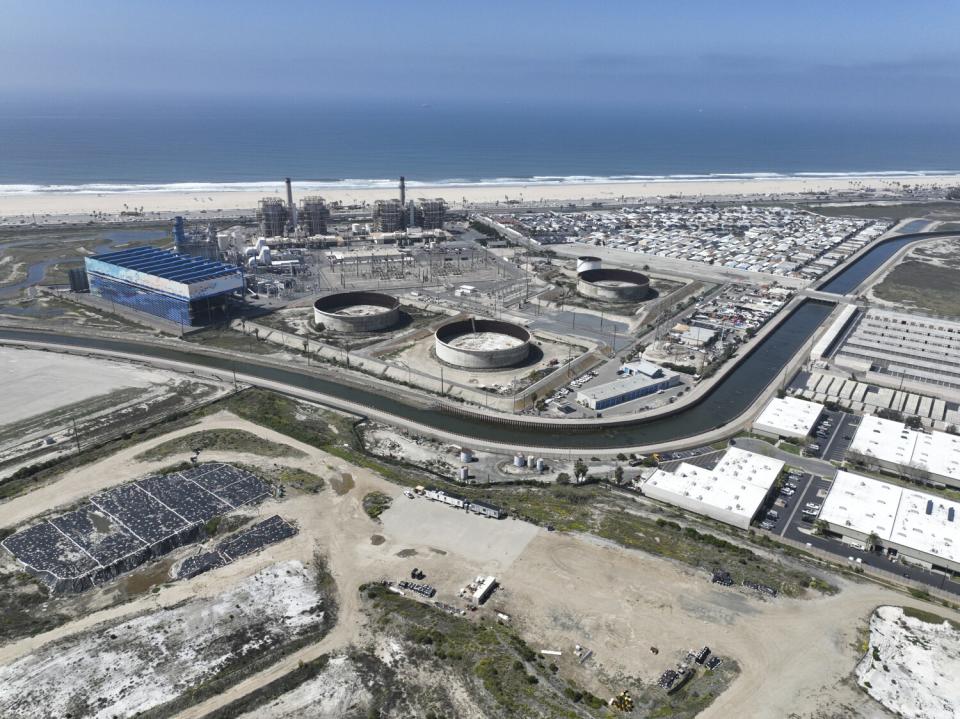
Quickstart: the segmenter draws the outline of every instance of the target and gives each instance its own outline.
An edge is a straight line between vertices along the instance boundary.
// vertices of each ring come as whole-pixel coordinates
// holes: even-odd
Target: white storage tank
[[[543,458],[537,458],[536,463],[536,469],[541,473],[543,472],[545,468],[545,464]]]
[[[469,463],[473,461],[474,457],[472,450],[463,447],[460,451],[460,461],[464,463]]]
[[[460,481],[466,481],[469,477],[469,470],[467,466],[461,466],[459,469],[458,476]]]
[[[532,470],[535,466],[536,459],[534,455],[529,455],[527,458],[526,466]]]
[[[576,270],[578,275],[585,271],[601,269],[601,258],[594,256],[579,256],[577,260]]]
[[[525,466],[525,459],[523,453],[517,453],[514,458],[514,466],[519,468]]]

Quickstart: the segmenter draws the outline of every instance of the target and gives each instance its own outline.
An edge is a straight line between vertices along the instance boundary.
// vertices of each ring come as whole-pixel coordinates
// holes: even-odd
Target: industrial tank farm
[[[322,297],[314,302],[314,320],[316,325],[325,329],[341,332],[374,332],[387,329],[397,324],[400,318],[400,303],[397,298],[383,293],[359,291],[338,293]]]
[[[641,273],[618,269],[588,269],[578,273],[577,284],[577,293],[584,297],[611,302],[629,302],[647,299],[650,292],[650,278]]]
[[[495,320],[473,318],[446,323],[435,332],[435,349],[437,358],[442,362],[461,368],[472,369],[494,369],[514,366],[526,360],[530,353],[530,334],[525,328],[512,323]]]
[[[577,261],[576,270],[578,275],[587,271],[601,269],[602,261],[600,257],[592,256],[578,256]]]

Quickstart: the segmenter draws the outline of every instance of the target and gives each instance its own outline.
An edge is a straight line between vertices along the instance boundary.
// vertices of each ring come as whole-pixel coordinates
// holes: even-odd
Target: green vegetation
[[[336,440],[337,434],[348,440],[354,436],[353,429],[354,420],[324,410],[306,403],[301,403],[281,395],[256,388],[252,388],[232,396],[223,402],[224,408],[245,419],[277,431],[314,447],[325,449]]]
[[[281,467],[272,473],[260,471],[260,475],[265,475],[270,479],[275,482],[307,492],[316,493],[322,490],[326,484],[324,479],[317,475],[298,468],[286,467]]]
[[[566,682],[546,664],[543,656],[534,651],[510,626],[488,621],[475,622],[446,613],[427,604],[393,594],[380,585],[369,585],[359,588],[367,600],[372,623],[378,635],[400,636],[409,647],[406,652],[411,664],[417,665],[422,673],[452,673],[459,678],[488,716],[536,716],[547,717],[606,716],[604,701]],[[431,706],[430,711],[440,710],[439,716],[452,716],[449,708]],[[578,710],[572,707],[573,697],[578,697]]]
[[[781,441],[778,446],[778,448],[784,451],[794,455],[798,455],[798,456],[802,454],[802,448],[797,445],[790,442],[785,441]]]
[[[682,687],[674,693],[669,695],[655,685],[649,685],[635,698],[636,708],[643,712],[641,716],[648,718],[693,719],[708,707],[718,695],[724,691],[740,672],[739,665],[732,659],[724,658],[722,664],[715,670],[710,670],[703,667],[696,667],[694,676]]]
[[[960,270],[953,268],[916,260],[907,260],[894,267],[884,280],[873,288],[874,295],[881,299],[939,315],[960,316]]]
[[[46,587],[38,580],[26,572],[15,571],[0,573],[0,640],[5,643],[21,637],[39,634],[61,625],[70,619],[68,615],[61,612],[58,603],[46,606],[51,597]]]
[[[374,491],[364,495],[362,502],[363,509],[370,518],[378,521],[381,514],[388,509],[392,502],[392,498],[382,492]]]
[[[143,461],[156,461],[178,454],[193,452],[198,449],[212,451],[239,452],[259,455],[267,457],[304,457],[304,453],[292,447],[267,440],[247,431],[232,429],[215,429],[201,431],[166,441],[136,456],[136,459]]]
[[[205,715],[205,719],[234,719],[274,700],[304,683],[320,675],[326,669],[331,655],[325,654],[308,662],[301,662],[294,670],[226,705]]]
[[[955,621],[938,615],[931,612],[911,607],[903,607],[904,615],[930,624],[941,625],[946,621],[955,631],[960,631],[960,622]]]
[[[762,557],[749,548],[689,527],[684,528],[679,523],[661,518],[655,520],[626,513],[607,512],[601,518],[597,534],[627,547],[641,550],[654,555],[676,560],[688,565],[709,571],[719,567],[728,571],[737,584],[747,580],[772,586],[788,596],[802,596],[808,588],[827,593],[837,592],[836,587],[811,577],[808,573],[787,566],[778,561]]]
[[[239,331],[225,327],[214,327],[196,332],[192,332],[183,336],[184,341],[214,348],[251,354],[265,355],[280,353],[280,348],[273,344],[261,340],[253,335],[246,335]]]

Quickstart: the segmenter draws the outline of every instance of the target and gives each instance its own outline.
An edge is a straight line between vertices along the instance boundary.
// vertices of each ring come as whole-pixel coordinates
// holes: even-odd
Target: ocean
[[[740,177],[955,173],[960,170],[959,121],[953,117],[928,118],[918,114],[825,116],[812,109],[806,114],[738,111],[662,110],[634,107],[489,105],[422,105],[414,103],[288,103],[251,97],[249,103],[204,101],[107,104],[82,109],[0,106],[0,193],[214,190],[245,189],[291,176],[301,188],[395,186],[396,176],[405,175],[410,184],[509,184],[519,182],[547,184],[686,178],[721,180]]]

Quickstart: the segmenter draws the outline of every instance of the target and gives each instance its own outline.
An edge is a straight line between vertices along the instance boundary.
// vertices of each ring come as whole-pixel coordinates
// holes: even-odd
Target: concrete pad
[[[529,543],[541,530],[536,526],[511,519],[494,520],[421,497],[411,500],[401,494],[393,502],[390,508],[381,515],[383,533],[396,544],[407,544],[412,548],[440,548],[472,561],[484,563],[490,573],[506,570],[521,555]]]

